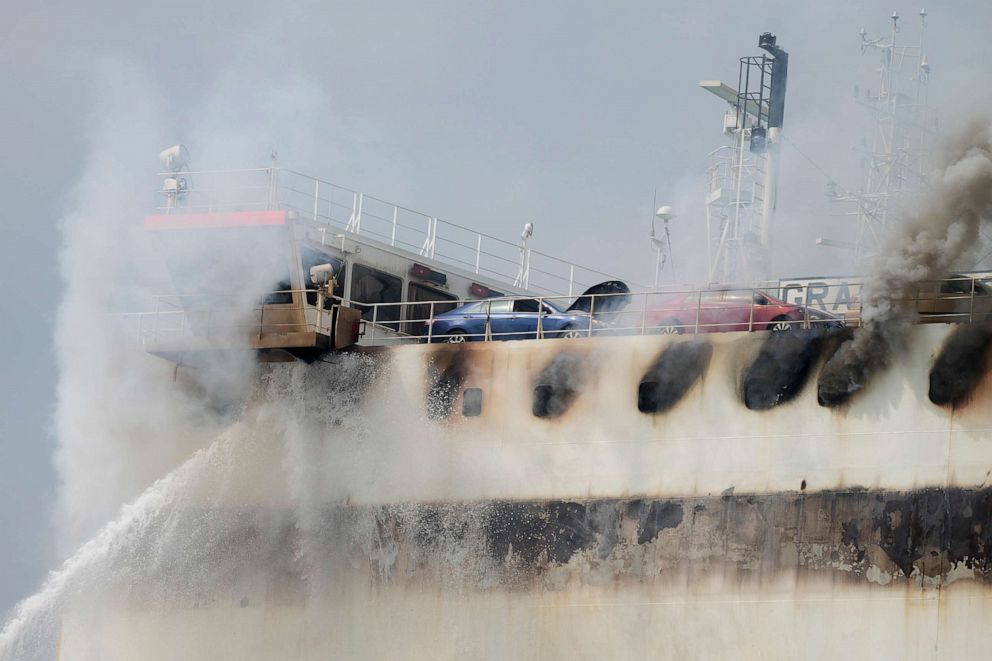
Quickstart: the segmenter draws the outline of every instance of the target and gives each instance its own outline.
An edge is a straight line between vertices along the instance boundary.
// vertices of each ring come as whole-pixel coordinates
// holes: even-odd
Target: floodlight
[[[316,265],[310,268],[309,273],[310,279],[315,285],[319,286],[327,284],[335,276],[332,264],[324,264]]]
[[[176,173],[189,168],[189,164],[190,156],[187,148],[180,143],[160,152],[159,157],[162,167],[167,171]]]

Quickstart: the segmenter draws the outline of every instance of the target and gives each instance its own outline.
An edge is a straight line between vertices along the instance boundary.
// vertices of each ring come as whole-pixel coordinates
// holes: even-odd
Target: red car
[[[788,303],[776,298],[763,290],[709,290],[676,294],[649,305],[646,315],[646,325],[657,333],[670,334],[759,330],[784,331],[805,326],[808,319],[811,327],[834,327],[843,326],[843,321],[838,317],[817,309]]]

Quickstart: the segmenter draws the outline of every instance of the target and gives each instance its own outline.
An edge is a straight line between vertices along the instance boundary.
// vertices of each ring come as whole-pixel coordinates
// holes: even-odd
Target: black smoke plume
[[[827,362],[819,378],[818,397],[821,406],[835,406],[844,403],[867,385],[872,376],[888,365],[904,344],[907,331],[916,319],[915,300],[920,282],[945,277],[952,267],[977,244],[981,223],[992,216],[992,126],[988,119],[972,120],[963,130],[945,140],[930,182],[931,186],[920,199],[918,205],[898,219],[876,258],[869,277],[862,289],[862,327]]]

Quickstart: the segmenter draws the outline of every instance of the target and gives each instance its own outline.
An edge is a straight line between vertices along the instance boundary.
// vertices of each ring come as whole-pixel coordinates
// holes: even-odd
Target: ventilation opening
[[[481,415],[483,402],[483,391],[479,388],[466,388],[463,393],[463,404],[462,411],[464,417],[476,417]]]
[[[664,413],[675,407],[701,377],[707,368],[712,354],[712,347],[706,340],[693,340],[686,342],[675,343],[666,347],[643,376],[638,388],[638,411],[647,414]]]
[[[960,407],[968,403],[985,374],[989,347],[992,342],[992,325],[985,323],[980,324],[963,324],[948,337],[935,362],[929,376],[929,400],[935,404],[942,406]]]
[[[645,381],[640,383],[638,391],[638,410],[643,413],[654,413],[658,411],[660,407],[660,387],[658,381]]]
[[[544,418],[555,418],[567,412],[574,401],[585,387],[590,373],[585,356],[579,352],[564,351],[559,353],[548,363],[535,380],[532,398],[532,412],[535,417]]]
[[[768,410],[794,399],[804,388],[815,362],[819,359],[825,333],[818,329],[804,331],[798,330],[788,333],[772,333],[767,336],[756,359],[748,366],[743,375],[742,388],[743,402],[748,409],[759,411]]]
[[[548,384],[540,384],[534,387],[533,393],[532,412],[535,417],[547,417],[552,415],[552,401],[554,393],[553,387]]]

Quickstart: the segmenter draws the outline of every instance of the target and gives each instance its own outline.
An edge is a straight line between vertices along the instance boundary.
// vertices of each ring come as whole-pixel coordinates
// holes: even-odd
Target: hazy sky
[[[851,99],[853,84],[871,87],[877,55],[860,55],[858,29],[885,34],[893,9],[904,15],[904,38],[916,40],[919,5],[898,1],[631,2],[625,3],[446,2],[281,3],[245,1],[147,3],[98,1],[18,3],[6,7],[0,31],[0,139],[4,219],[0,227],[0,267],[8,295],[0,335],[0,531],[0,610],[31,592],[57,559],[48,522],[58,483],[50,460],[56,444],[51,428],[57,372],[51,335],[73,331],[55,326],[60,293],[59,220],[72,205],[74,188],[103,120],[156,126],[145,160],[118,165],[148,174],[147,206],[156,204],[157,149],[182,141],[190,147],[196,167],[263,167],[272,148],[284,164],[509,239],[527,222],[537,225],[531,246],[645,280],[653,262],[647,238],[653,192],[680,212],[673,229],[679,280],[699,279],[705,262],[701,202],[706,153],[721,145],[722,103],[697,88],[699,79],[737,80],[737,57],[756,53],[759,32],[774,31],[791,56],[785,131],[789,138],[844,186],[856,189],[861,178],[853,148],[863,136],[863,117]],[[932,7],[927,50],[934,74],[930,92],[946,126],[958,116],[989,107],[988,64],[992,59],[992,2],[946,0]],[[782,274],[843,271],[835,253],[811,245],[816,235],[843,235],[847,228],[826,214],[823,174],[787,146],[783,154],[776,264]]]

